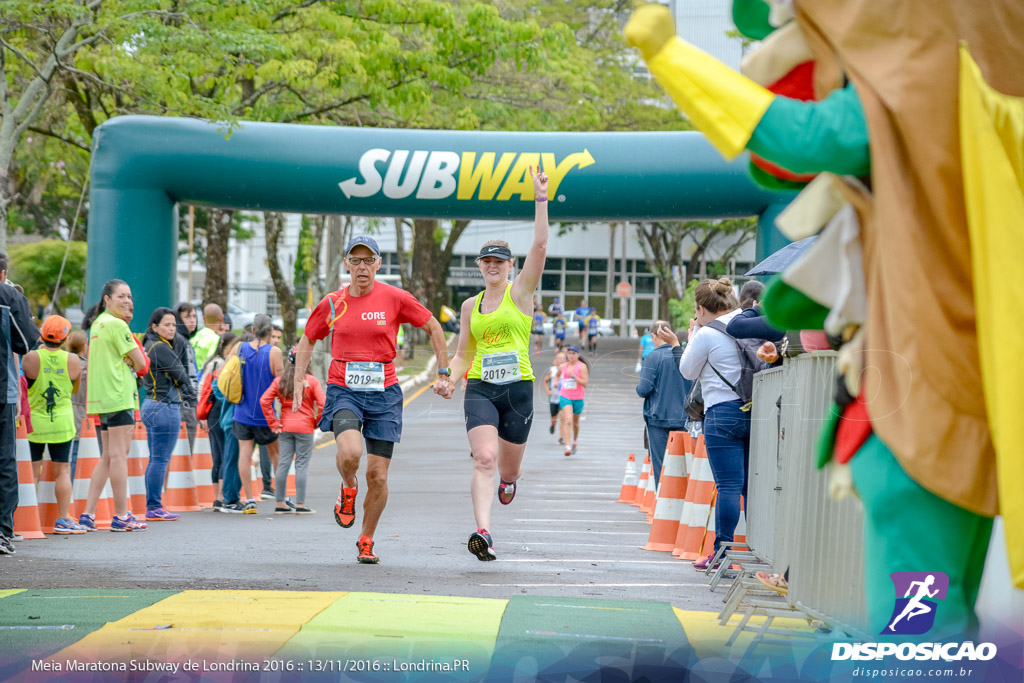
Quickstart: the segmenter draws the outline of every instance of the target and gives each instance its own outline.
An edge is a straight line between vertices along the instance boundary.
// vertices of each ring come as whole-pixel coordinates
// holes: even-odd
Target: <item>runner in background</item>
[[[457,376],[470,366],[464,405],[467,433],[474,460],[471,493],[477,529],[469,537],[467,548],[481,561],[496,560],[490,529],[495,469],[499,474],[498,498],[503,505],[511,503],[515,495],[526,444],[533,418],[533,372],[530,360],[531,311],[535,310],[533,296],[542,275],[548,238],[547,193],[548,177],[532,167],[535,197],[535,223],[533,240],[520,274],[509,284],[513,266],[513,256],[508,244],[499,240],[491,240],[483,245],[477,260],[486,285],[485,290],[462,304],[460,346],[449,370]]]
[[[580,428],[579,420],[584,407],[585,389],[589,381],[589,368],[580,355],[580,351],[577,347],[570,345],[567,349],[566,354],[567,362],[562,366],[560,398],[561,430],[562,439],[565,447],[565,456],[573,455],[577,451]]]
[[[647,327],[640,339],[640,345],[638,351],[638,358],[635,370],[638,373],[642,371],[643,361],[657,346],[651,333],[651,328]]]
[[[548,310],[549,317],[556,318],[564,315],[564,308],[560,302],[560,298],[556,296],[553,299],[553,303],[549,305]]]
[[[575,310],[575,318],[578,328],[578,334],[581,346],[586,344],[586,324],[585,320],[592,310],[587,304],[587,299],[581,299],[580,304]]]
[[[592,354],[596,354],[600,323],[601,318],[592,307],[590,314],[586,317],[587,331],[587,348]]]
[[[542,348],[544,332],[543,327],[546,318],[542,309],[539,304],[535,307],[532,319],[532,332],[536,355],[540,355]]]
[[[559,351],[555,356],[552,366],[548,368],[542,380],[546,392],[549,398],[550,416],[551,420],[549,430],[549,434],[554,434],[558,422],[560,399],[561,367],[566,361],[565,355]]]
[[[557,352],[561,352],[563,349],[565,341],[567,323],[563,315],[560,311],[557,316],[553,319],[552,324],[553,333]]]
[[[401,439],[403,398],[394,367],[398,326],[407,322],[429,333],[439,369],[435,392],[451,394],[451,382],[448,372],[448,353],[441,324],[411,293],[390,285],[374,281],[381,264],[379,247],[374,239],[362,235],[351,239],[345,250],[345,267],[351,275],[351,284],[326,296],[312,312],[297,349],[292,410],[301,408],[306,384],[304,379],[316,342],[329,336],[331,359],[324,411],[319,426],[322,431],[335,433],[337,448],[336,462],[343,483],[334,511],[336,523],[347,529],[354,524],[358,482],[357,473],[365,444],[368,453],[366,471],[367,489],[361,535],[356,544],[358,563],[377,564],[380,558],[373,552],[373,536],[388,498],[387,475],[395,444]]]

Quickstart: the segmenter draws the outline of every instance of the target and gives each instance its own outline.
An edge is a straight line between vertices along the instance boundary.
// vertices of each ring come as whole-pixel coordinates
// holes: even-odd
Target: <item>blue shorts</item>
[[[573,414],[578,415],[582,414],[585,399],[570,399],[561,395],[559,398],[559,410],[561,410],[568,406],[572,406]]]
[[[556,339],[564,340],[566,336],[564,332],[560,332],[562,333],[555,333],[555,335],[554,335]]]
[[[362,434],[364,438],[395,443],[400,442],[402,427],[403,397],[400,385],[396,383],[385,388],[384,392],[374,391],[355,391],[347,387],[331,384],[327,386],[325,407],[319,426],[320,431],[333,433],[333,416],[340,410],[351,410],[359,419],[362,424]]]

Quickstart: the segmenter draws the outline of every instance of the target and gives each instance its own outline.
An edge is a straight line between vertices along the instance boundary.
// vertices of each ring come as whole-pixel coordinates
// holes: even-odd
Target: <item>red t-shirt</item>
[[[326,296],[311,313],[304,331],[305,336],[314,342],[325,338],[332,329],[331,346],[332,361],[328,376],[328,384],[345,386],[346,361],[383,362],[385,372],[385,387],[398,383],[393,361],[396,355],[397,328],[405,322],[421,328],[430,318],[432,314],[409,292],[381,282],[375,282],[370,292],[362,296],[349,295],[348,286]],[[332,319],[332,299],[334,314]]]

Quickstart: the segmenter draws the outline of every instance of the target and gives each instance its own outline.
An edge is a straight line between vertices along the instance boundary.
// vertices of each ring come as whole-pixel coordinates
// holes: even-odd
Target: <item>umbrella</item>
[[[781,272],[801,256],[815,240],[816,235],[789,244],[768,256],[744,275],[751,276],[772,275]]]

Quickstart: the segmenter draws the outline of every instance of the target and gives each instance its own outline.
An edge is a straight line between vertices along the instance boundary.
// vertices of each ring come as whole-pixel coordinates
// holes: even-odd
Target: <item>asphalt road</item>
[[[481,563],[466,550],[466,540],[475,527],[468,490],[472,467],[463,422],[461,391],[449,402],[427,391],[407,402],[403,441],[397,447],[390,473],[390,498],[375,537],[379,566],[360,565],[354,561],[360,521],[348,530],[335,525],[331,511],[341,481],[335,467],[333,443],[317,450],[310,470],[308,502],[318,513],[311,516],[274,516],[272,500],[259,503],[260,515],[244,516],[207,512],[185,513],[178,522],[152,524],[145,533],[115,534],[105,531],[79,536],[20,542],[17,555],[0,558],[0,588],[110,588],[346,590],[497,598],[528,595],[667,601],[680,608],[719,611],[722,596],[710,593],[704,577],[667,553],[642,551],[650,528],[637,508],[616,503],[628,454],[643,452],[642,401],[635,395],[636,340],[602,339],[600,353],[590,357],[592,372],[578,454],[565,458],[555,436],[549,435],[547,399],[538,380],[535,386],[536,417],[524,461],[524,473],[515,502],[506,508],[495,503],[492,530],[499,561]],[[539,379],[554,355],[547,349],[533,361]]]

